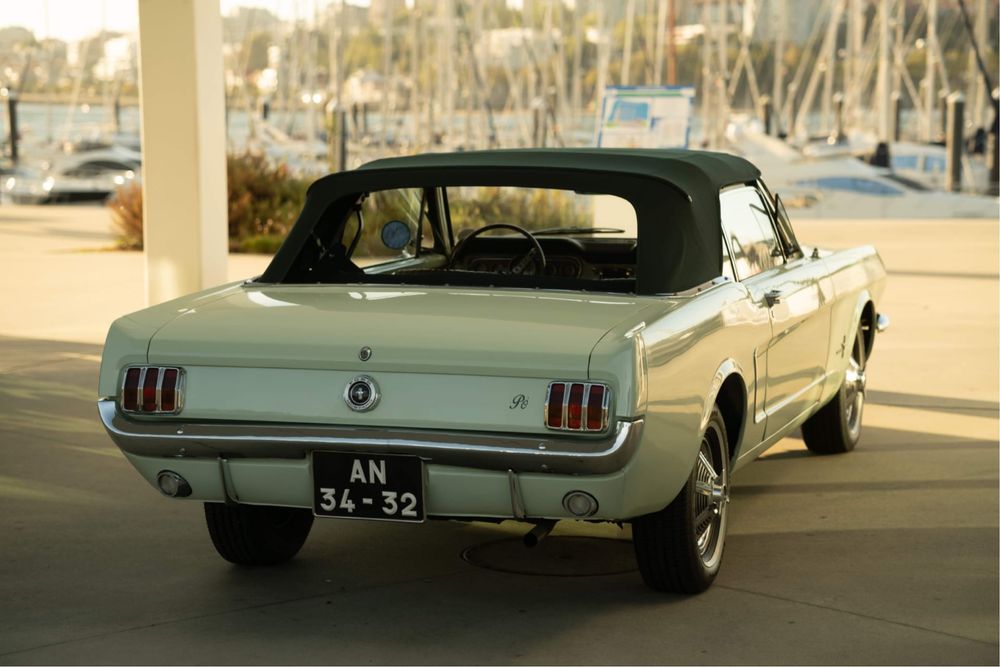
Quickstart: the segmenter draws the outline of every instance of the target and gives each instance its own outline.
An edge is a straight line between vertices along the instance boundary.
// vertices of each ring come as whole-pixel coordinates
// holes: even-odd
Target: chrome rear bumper
[[[471,432],[392,429],[301,424],[224,422],[186,422],[176,419],[165,420],[131,419],[120,414],[113,399],[102,399],[97,402],[101,419],[112,440],[125,452],[142,456],[217,458],[304,458],[312,450],[416,455],[432,463],[492,470],[507,470],[564,474],[605,474],[620,470],[632,456],[641,437],[643,420],[618,421],[607,436],[599,438],[583,436],[536,436],[521,434],[497,435]]]

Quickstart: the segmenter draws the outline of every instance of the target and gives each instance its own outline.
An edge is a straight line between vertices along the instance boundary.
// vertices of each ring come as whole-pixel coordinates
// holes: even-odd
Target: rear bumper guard
[[[314,450],[415,455],[431,463],[493,470],[566,474],[608,474],[622,469],[635,452],[643,429],[643,419],[618,421],[605,437],[537,436],[521,434],[499,435],[470,432],[245,422],[186,422],[176,419],[166,420],[132,419],[119,414],[114,399],[102,399],[97,402],[101,420],[112,439],[124,452],[142,456],[186,457],[304,458]]]

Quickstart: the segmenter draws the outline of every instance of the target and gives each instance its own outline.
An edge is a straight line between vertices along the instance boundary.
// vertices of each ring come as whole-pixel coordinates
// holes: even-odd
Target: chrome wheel
[[[706,568],[714,568],[721,558],[725,536],[727,509],[729,500],[727,448],[722,437],[715,424],[710,423],[703,437],[695,468],[695,496],[693,506],[693,523],[694,535],[698,552]]]
[[[866,384],[865,364],[866,364],[863,330],[860,326],[853,344],[852,352],[845,375],[844,386],[844,400],[845,420],[849,437],[853,440],[857,440],[860,434],[865,396]]]
[[[644,581],[653,589],[691,594],[707,590],[721,567],[726,533],[729,492],[729,452],[726,425],[719,407],[714,406],[702,437],[697,455],[685,484],[672,501],[663,509],[632,519],[633,541],[638,565]]]

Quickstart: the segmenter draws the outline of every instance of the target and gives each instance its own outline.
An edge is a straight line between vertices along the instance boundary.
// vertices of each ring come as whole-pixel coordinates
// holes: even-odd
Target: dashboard
[[[538,237],[546,256],[546,266],[541,275],[549,277],[570,278],[592,280],[635,279],[636,243],[634,239],[606,238],[546,238]],[[522,263],[522,275],[538,275],[538,261],[533,259],[524,264],[523,259],[531,249],[531,244],[524,239],[509,237],[476,238],[455,263],[455,268],[468,271],[499,274],[516,273],[515,266]]]

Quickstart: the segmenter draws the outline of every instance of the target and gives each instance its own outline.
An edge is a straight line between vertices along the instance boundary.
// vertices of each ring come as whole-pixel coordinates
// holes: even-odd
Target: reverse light
[[[183,408],[184,370],[177,367],[133,366],[126,369],[123,378],[119,404],[122,412],[137,414],[176,414]]]
[[[163,470],[158,473],[157,478],[157,486],[164,495],[170,497],[186,497],[191,495],[192,489],[189,483],[181,476],[173,471]]]
[[[577,490],[567,493],[564,497],[562,503],[563,507],[570,513],[578,517],[587,517],[593,515],[597,510],[599,506],[597,500],[590,494],[586,492]]]
[[[609,418],[610,390],[605,384],[578,382],[551,382],[548,388],[544,410],[546,427],[553,430],[599,432],[607,429]]]

